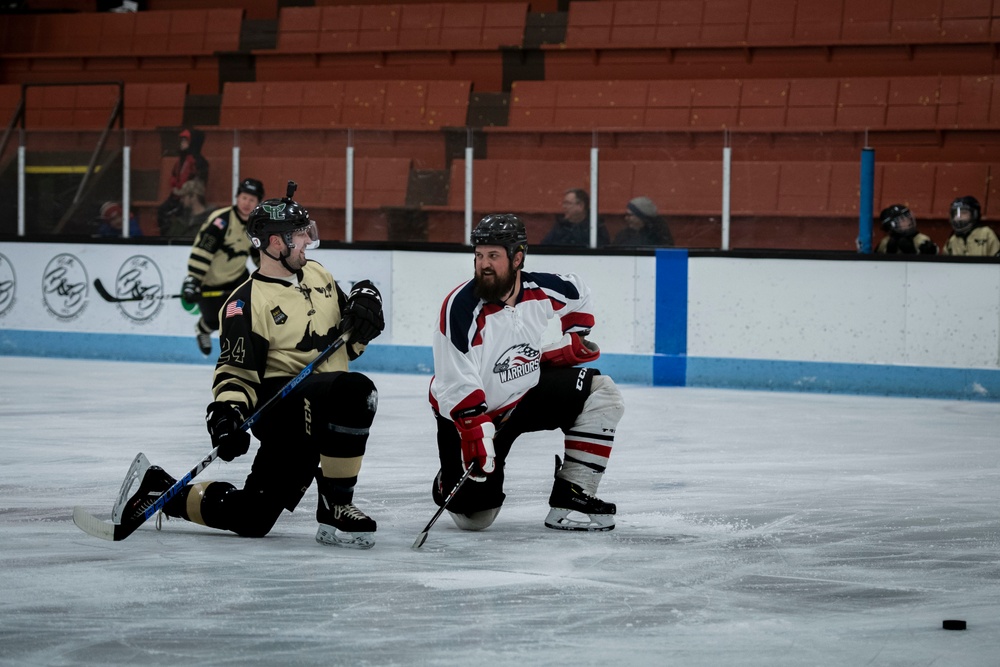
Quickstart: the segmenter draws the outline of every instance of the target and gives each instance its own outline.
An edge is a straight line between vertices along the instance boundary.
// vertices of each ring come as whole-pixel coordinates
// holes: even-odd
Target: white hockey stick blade
[[[81,530],[90,535],[104,540],[115,541],[115,524],[104,521],[94,516],[88,512],[81,506],[75,506],[73,510],[73,521]]]

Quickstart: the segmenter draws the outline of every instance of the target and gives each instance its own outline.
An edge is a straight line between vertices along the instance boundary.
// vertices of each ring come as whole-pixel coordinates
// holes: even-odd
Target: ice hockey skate
[[[119,524],[125,521],[132,521],[143,515],[153,503],[177,481],[158,466],[150,465],[145,456],[140,453],[132,463],[112,512],[112,521]],[[137,491],[132,496],[127,496],[136,480],[140,480]]]
[[[112,510],[111,518],[113,523],[120,524],[123,511],[128,501],[133,493],[138,487],[150,465],[148,459],[144,454],[140,452],[133,461],[123,481]]]
[[[349,548],[366,549],[373,547],[375,543],[374,534],[377,528],[376,522],[358,509],[353,503],[349,503],[322,509],[318,516],[319,524],[316,536],[316,541],[322,544]]]
[[[549,501],[550,509],[544,523],[546,527],[559,530],[582,531],[609,531],[615,528],[616,504],[606,502],[595,496],[581,485],[560,477],[560,472],[563,466],[561,461],[557,455],[555,479]],[[588,471],[594,480],[588,485],[594,492],[602,474]]]
[[[212,351],[212,341],[210,333],[206,333],[201,330],[200,326],[196,325],[196,341],[199,349],[203,355],[210,356]]]

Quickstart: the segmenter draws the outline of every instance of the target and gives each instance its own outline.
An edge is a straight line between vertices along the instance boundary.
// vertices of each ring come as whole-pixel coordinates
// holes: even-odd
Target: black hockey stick
[[[99,278],[94,280],[94,286],[99,295],[106,301],[114,303],[126,302],[130,302],[155,299],[160,300],[167,299],[182,298],[183,294],[155,295],[157,296],[143,294],[124,297],[119,297],[112,294],[106,290]],[[200,296],[206,298],[218,297],[224,295],[224,291],[219,290],[217,291],[211,291],[201,292]]]
[[[119,524],[109,523],[94,516],[80,506],[73,507],[73,522],[83,531],[93,536],[110,541],[121,541],[128,537],[141,525],[158,511],[186,485],[217,458],[219,448],[215,448],[186,474],[161,495],[157,499],[141,516],[131,520],[124,520]],[[346,332],[325,349],[296,376],[291,380],[276,394],[267,401],[252,415],[240,425],[240,430],[248,430],[259,420],[263,412],[273,404],[291,393],[314,369],[346,343],[350,332]]]
[[[430,530],[445,510],[450,502],[470,476],[475,463],[468,468],[448,495],[442,504],[425,527],[422,532],[418,535],[411,548],[417,550],[425,543]]]

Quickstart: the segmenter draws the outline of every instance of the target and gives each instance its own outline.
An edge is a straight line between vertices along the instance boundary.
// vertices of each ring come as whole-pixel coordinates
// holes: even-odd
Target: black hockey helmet
[[[471,235],[471,242],[473,246],[484,245],[497,245],[505,247],[509,258],[513,259],[514,254],[519,251],[526,254],[527,248],[527,234],[523,223],[518,216],[511,214],[490,214],[481,219]]]
[[[883,231],[901,236],[914,236],[917,232],[917,226],[912,214],[908,207],[898,204],[894,204],[882,210],[879,217],[881,226]]]
[[[981,218],[981,208],[977,199],[971,195],[957,198],[951,203],[949,219],[955,232],[959,234],[965,234],[972,230],[979,222]]]
[[[236,194],[246,193],[256,197],[259,203],[264,200],[264,188],[263,184],[260,180],[249,178],[245,178],[238,185]]]
[[[281,199],[271,199],[261,202],[250,214],[247,224],[247,234],[256,248],[262,248],[267,246],[270,236],[279,234],[289,248],[294,248],[293,234],[300,230],[309,230],[311,240],[306,248],[314,248],[318,246],[319,240],[315,222],[310,219],[308,211],[292,198],[297,187],[295,181],[289,181],[285,197]]]

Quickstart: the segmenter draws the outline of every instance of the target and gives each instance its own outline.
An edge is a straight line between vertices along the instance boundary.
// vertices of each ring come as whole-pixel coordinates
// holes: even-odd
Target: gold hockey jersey
[[[981,225],[976,227],[965,237],[954,234],[948,239],[943,249],[943,254],[955,256],[973,256],[990,257],[1000,255],[1000,240],[995,232],[989,226]]]
[[[259,256],[246,233],[246,225],[238,216],[234,206],[229,206],[212,212],[197,233],[188,260],[187,273],[196,279],[199,284],[205,287],[228,285],[245,277],[247,270],[247,258],[252,257],[256,263]]]
[[[262,275],[258,270],[234,291],[220,311],[220,354],[214,375],[213,392],[215,400],[239,404],[246,418],[311,362],[340,335],[341,312],[346,308],[347,298],[332,276],[320,263],[310,260],[291,282]],[[347,371],[349,359],[357,358],[366,348],[363,344],[342,346],[313,372]]]

